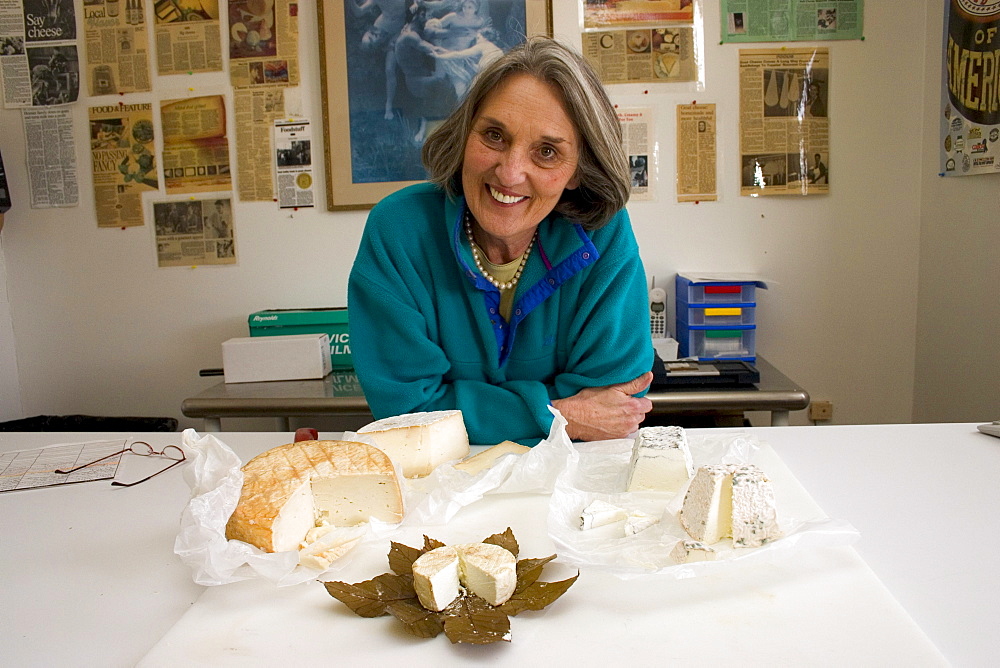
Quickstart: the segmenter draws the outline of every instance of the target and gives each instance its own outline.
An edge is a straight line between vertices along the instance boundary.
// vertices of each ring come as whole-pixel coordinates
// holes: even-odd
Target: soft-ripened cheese
[[[648,490],[676,492],[694,476],[693,462],[684,429],[679,427],[668,426],[666,427],[645,427],[640,429],[633,444],[633,450],[630,465],[630,473],[627,491]]]
[[[680,523],[691,537],[708,544],[715,543],[725,537],[732,536],[734,547],[755,547],[780,537],[782,533],[778,526],[772,484],[757,466],[749,465],[711,465],[700,467],[690,485],[679,514]]]
[[[470,453],[469,440],[461,411],[451,410],[407,414],[381,419],[364,426],[356,432],[372,438],[376,446],[383,451],[400,466],[405,477],[418,477],[427,475],[440,464],[465,457]]]
[[[454,465],[456,469],[462,470],[474,475],[490,467],[501,457],[508,454],[522,455],[532,448],[510,441],[504,441],[496,445],[490,447]]]
[[[382,451],[368,444],[344,441],[314,441],[286,444],[267,451],[250,460],[243,468],[244,482],[238,504],[227,524],[225,537],[247,542],[269,552],[297,550],[311,530],[320,525],[351,526],[368,521],[372,517],[388,523],[400,522],[404,513],[398,478],[390,460]]]
[[[364,526],[342,527],[336,527],[325,524],[308,531],[305,538],[300,544],[299,563],[307,567],[323,571],[329,568],[332,562],[343,556],[348,552],[360,541],[364,534]]]
[[[426,552],[414,561],[412,568],[414,588],[421,603],[427,609],[438,611],[443,610],[462,594],[462,586],[494,606],[501,605],[511,597],[516,586],[516,560],[513,554],[500,546],[487,543],[473,543],[453,546],[444,546]]]
[[[682,540],[677,542],[669,556],[677,563],[687,563],[716,560],[718,554],[713,548],[700,541],[688,540]]]
[[[582,530],[588,530],[599,527],[622,521],[626,519],[627,513],[624,509],[599,499],[589,504],[581,513],[580,522],[580,526]]]
[[[659,517],[637,510],[630,510],[624,524],[624,531],[626,536],[634,535],[639,533],[659,522]]]

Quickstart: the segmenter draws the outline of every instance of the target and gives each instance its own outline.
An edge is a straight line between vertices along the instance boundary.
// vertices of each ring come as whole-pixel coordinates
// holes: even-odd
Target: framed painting
[[[526,35],[552,34],[550,0],[319,0],[321,68],[328,210],[367,209],[398,188],[427,179],[420,156],[423,140],[454,108],[466,90],[481,60],[523,41]]]

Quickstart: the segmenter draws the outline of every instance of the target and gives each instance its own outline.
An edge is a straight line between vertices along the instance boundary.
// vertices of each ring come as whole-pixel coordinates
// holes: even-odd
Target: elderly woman
[[[461,409],[473,443],[490,444],[507,439],[533,445],[547,434],[552,422],[550,403],[567,419],[569,437],[580,440],[621,438],[635,431],[652,405],[643,395],[650,382],[653,357],[646,300],[646,279],[625,207],[631,182],[617,117],[596,75],[578,55],[549,38],[532,38],[489,64],[477,77],[459,107],[426,140],[422,154],[432,182],[404,188],[381,201],[371,211],[349,281],[349,299],[352,352],[360,382],[375,418],[428,410]]]

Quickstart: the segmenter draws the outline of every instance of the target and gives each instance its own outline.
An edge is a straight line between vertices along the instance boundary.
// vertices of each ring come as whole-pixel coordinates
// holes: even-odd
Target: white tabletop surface
[[[587,642],[593,662],[613,660],[618,650],[603,650],[639,633],[654,619],[666,619],[678,633],[658,634],[656,644],[677,649],[660,656],[684,656],[694,637],[713,643],[704,656],[746,663],[757,631],[798,605],[804,611],[799,624],[784,629],[786,663],[836,664],[880,650],[881,633],[867,634],[866,623],[900,645],[912,665],[942,664],[934,644],[954,666],[993,664],[988,642],[998,625],[998,577],[987,557],[998,547],[997,522],[988,513],[1000,500],[993,477],[1000,468],[1000,440],[977,433],[974,425],[895,426],[762,428],[746,430],[771,446],[829,516],[852,522],[863,534],[856,548],[833,548],[815,552],[801,564],[753,565],[713,578],[620,581],[591,572],[547,611],[513,619],[514,641],[495,655],[484,655],[481,648],[452,648],[444,637],[418,643],[391,629],[392,618],[369,620],[354,617],[320,588],[307,585],[279,590],[256,581],[210,588],[204,596],[172,551],[179,515],[190,493],[176,469],[134,488],[112,488],[107,481],[0,494],[0,576],[4,593],[0,614],[0,665],[129,666],[172,654],[187,624],[223,618],[235,599],[250,606],[229,637],[185,649],[189,663],[252,660],[254,650],[273,651],[267,636],[291,615],[296,626],[322,633],[321,623],[331,623],[331,635],[371,634],[364,647],[385,646],[388,657],[430,652],[426,656],[483,661],[523,659],[527,647],[545,648],[553,661],[561,654],[544,639],[562,619],[560,637],[601,622],[601,607],[610,606],[605,622],[622,633],[604,643]],[[526,497],[508,501],[524,556],[545,556],[552,551],[545,535],[532,535],[531,505],[538,499]],[[0,433],[0,452],[104,438],[102,434]],[[842,656],[812,654],[804,639],[823,630],[811,627],[830,616],[854,636],[841,637]],[[226,433],[225,441],[243,458],[290,439],[291,435]],[[159,446],[178,441],[179,434],[136,434]],[[471,526],[485,525],[482,507],[464,508]],[[455,526],[461,515],[441,531],[442,541],[472,529]],[[714,630],[682,628],[696,618],[713,618]],[[608,603],[606,591],[625,591],[620,600]],[[317,619],[303,618],[319,606],[326,612]],[[872,604],[855,610],[857,600]],[[557,569],[547,579],[566,575]]]

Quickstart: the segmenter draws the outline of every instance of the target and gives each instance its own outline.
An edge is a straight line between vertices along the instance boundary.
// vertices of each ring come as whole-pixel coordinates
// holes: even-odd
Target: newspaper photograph
[[[144,224],[142,193],[159,189],[154,141],[153,111],[151,103],[109,105],[89,108],[89,131],[97,221],[100,228],[139,226]]]
[[[276,197],[272,165],[274,122],[286,117],[285,88],[265,88],[261,89],[234,89],[233,100],[235,123],[235,141],[237,160],[237,181],[238,197],[240,201],[275,201]]]
[[[70,207],[78,205],[79,190],[72,110],[69,106],[50,108],[26,108],[21,110],[25,135],[26,159],[30,193],[30,207],[37,208]]]
[[[154,5],[157,72],[161,75],[222,71],[223,67],[219,3],[227,0],[156,0]]]
[[[725,43],[753,42],[842,40],[863,39],[864,0],[756,0],[721,0],[721,40]]]
[[[310,122],[302,118],[274,122],[274,133],[275,161],[276,166],[275,177],[277,188],[279,208],[298,208],[314,206],[312,161],[311,156],[312,143]]]
[[[221,95],[211,95],[161,102],[161,123],[163,138],[162,160],[166,192],[170,194],[230,190],[232,186],[227,129],[225,98]]]
[[[718,197],[717,186],[717,141],[716,104],[676,105],[677,122],[676,139],[677,161],[677,202],[687,202],[716,201]]]
[[[90,96],[152,91],[151,81],[149,35],[146,23],[145,0],[84,0],[83,10],[86,51],[85,74]]]
[[[78,100],[80,87],[80,72],[76,28],[76,17],[73,0],[2,0],[0,4],[0,80],[3,88],[4,106],[8,108],[24,108],[68,104]]]
[[[694,28],[689,26],[676,26],[582,33],[583,54],[587,61],[592,65],[604,84],[649,82],[656,83],[691,82],[698,81],[700,68],[698,63]]]
[[[978,3],[965,1],[951,3],[945,18],[944,51],[944,78],[941,91],[940,138],[940,175],[951,177],[1000,172],[1000,99],[1000,2]]]
[[[741,196],[771,195],[805,195],[829,193],[829,132],[828,101],[830,78],[830,56],[827,48],[739,50],[740,143],[741,159]]]
[[[654,2],[647,0],[582,0],[585,29],[612,27],[615,26],[659,24],[674,22],[684,22],[689,23],[693,21],[695,0],[658,0]]]
[[[230,80],[233,88],[271,86],[293,86],[299,84],[299,71],[298,54],[299,44],[297,18],[298,3],[292,0],[228,0]]]
[[[623,146],[629,161],[631,180],[630,199],[634,201],[647,201],[655,199],[655,176],[657,169],[657,149],[654,138],[653,108],[616,108],[623,135]]]
[[[153,202],[153,213],[158,267],[168,267],[206,265],[229,265],[236,264],[232,199],[226,195],[201,199]]]

